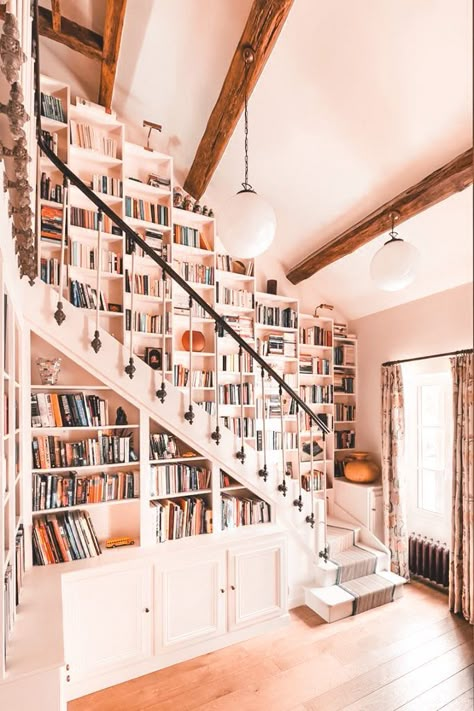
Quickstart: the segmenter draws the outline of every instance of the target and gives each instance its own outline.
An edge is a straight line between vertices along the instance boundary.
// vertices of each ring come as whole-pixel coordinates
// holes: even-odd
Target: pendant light
[[[226,250],[234,257],[251,258],[258,256],[267,250],[273,241],[276,229],[276,218],[273,208],[262,197],[258,195],[248,181],[248,112],[247,79],[246,75],[245,80],[245,103],[244,112],[245,134],[245,173],[242,185],[243,189],[226,202],[219,214],[218,227],[219,237]],[[248,66],[254,61],[254,51],[250,46],[244,46],[242,54],[247,73]]]
[[[418,268],[420,256],[417,248],[398,237],[398,233],[394,229],[395,223],[401,215],[397,212],[390,212],[391,225],[390,238],[376,253],[372,259],[370,266],[370,274],[377,287],[385,291],[397,291],[405,288],[414,281]]]

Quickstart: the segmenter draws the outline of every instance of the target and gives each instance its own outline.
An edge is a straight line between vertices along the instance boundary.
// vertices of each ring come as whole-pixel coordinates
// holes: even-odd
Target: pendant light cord
[[[251,55],[244,50],[243,57],[245,64],[245,75],[244,79],[245,85],[244,108],[244,181],[242,184],[243,190],[247,192],[254,192],[253,188],[248,181],[249,166],[248,155],[248,82],[247,78],[249,65],[253,62],[253,54]]]

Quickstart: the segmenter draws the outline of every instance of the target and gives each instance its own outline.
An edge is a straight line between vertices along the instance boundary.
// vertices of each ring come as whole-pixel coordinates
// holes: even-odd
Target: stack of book
[[[249,494],[244,498],[221,493],[222,521],[222,529],[234,528],[245,525],[257,524],[271,522],[270,505],[266,502],[260,499],[251,497]]]
[[[41,240],[47,242],[54,243],[60,245],[61,243],[62,227],[62,209],[43,205],[41,208]]]
[[[198,229],[175,224],[174,223],[173,229],[173,233],[174,243],[187,246],[194,248],[200,248],[200,234]]]
[[[176,439],[173,435],[166,433],[155,433],[149,435],[150,451],[150,459],[155,460],[175,458],[180,456],[178,445]]]
[[[33,474],[33,511],[37,511],[88,504],[137,498],[139,494],[138,489],[139,477],[132,472],[100,473],[86,477],[78,475],[74,470],[66,474],[58,476],[51,474],[43,475]]]
[[[163,320],[163,314],[143,313],[134,310],[133,317],[133,328],[135,333],[158,334],[163,335],[163,333],[168,334],[170,333],[170,326],[171,320],[169,311],[165,311],[165,317]],[[129,332],[131,329],[131,310],[126,308],[125,315],[125,327]],[[163,324],[165,328],[163,329]]]
[[[71,279],[69,283],[69,297],[70,303],[75,307],[96,310],[97,306],[96,289],[87,284]],[[109,305],[102,291],[99,292],[99,310],[104,311],[109,311]]]
[[[247,340],[252,340],[254,336],[253,329],[254,322],[252,318],[245,316],[224,315],[223,318],[241,337]]]
[[[40,263],[40,274],[41,280],[48,284],[55,286],[59,286],[60,278],[60,271],[59,260],[55,258],[45,259],[47,258],[41,258]]]
[[[63,193],[62,184],[52,183],[51,179],[44,171],[41,175],[40,184],[40,195],[41,199],[47,200],[55,202],[62,203],[63,199]]]
[[[109,422],[107,402],[96,395],[85,395],[81,393],[31,393],[31,427],[91,427],[108,426]]]
[[[214,267],[191,262],[175,260],[174,267],[175,269],[186,281],[201,284],[214,285]]]
[[[47,118],[50,118],[63,123],[66,121],[64,113],[61,99],[57,97],[41,92],[41,115]]]
[[[33,560],[35,565],[47,565],[95,557],[101,554],[101,549],[88,511],[78,511],[35,517],[33,524]]]
[[[337,392],[350,393],[354,393],[354,376],[347,376],[340,373],[334,373],[334,391]]]
[[[297,311],[288,307],[284,309],[277,307],[268,306],[257,302],[257,322],[263,325],[275,326],[294,329],[297,328]]]
[[[34,467],[39,470],[50,470],[56,468],[62,468],[116,464],[137,461],[132,448],[129,436],[117,436],[110,434],[105,434],[99,431],[96,439],[90,438],[74,442],[64,441],[55,436],[38,436],[32,438],[32,447]]]
[[[121,197],[123,196],[123,181],[120,179],[105,175],[91,175],[90,188],[96,192],[112,196]]]
[[[339,345],[334,348],[334,363],[336,366],[340,366],[355,367],[355,349],[354,345]]]
[[[219,284],[219,282],[216,282],[216,303],[227,305],[236,306],[240,308],[253,309],[254,307],[254,294],[249,291],[241,289],[240,290],[228,288]]]
[[[336,430],[334,434],[335,434],[335,445],[337,449],[353,449],[355,446],[355,432],[352,430]]]
[[[324,358],[314,357],[309,354],[300,354],[299,363],[299,370],[300,374],[307,374],[330,375],[330,361]]]
[[[125,215],[128,217],[159,224],[166,226],[169,226],[169,208],[165,205],[151,203],[140,198],[134,198],[129,196],[125,196]]]
[[[335,419],[338,421],[354,421],[356,417],[356,409],[355,405],[343,403],[335,403]]]
[[[324,486],[324,473],[318,470],[313,470],[312,473],[303,474],[301,478],[302,488],[306,491],[321,491]]]
[[[172,465],[163,464],[158,466],[150,466],[150,497],[160,497],[175,494],[206,490],[210,487],[211,477],[211,471],[199,465],[176,464]]]
[[[156,540],[159,543],[191,536],[203,534],[212,532],[212,511],[203,498],[197,497],[187,497],[182,499],[151,501],[151,507],[153,514],[153,524]]]
[[[332,347],[333,343],[332,330],[327,329],[317,326],[313,326],[308,328],[300,328],[299,331],[300,344],[305,345],[314,345],[326,347]]]
[[[282,413],[285,418],[296,414],[296,402],[291,398],[283,397],[282,401],[283,407],[283,414],[282,412],[282,408],[280,404],[280,398],[278,394],[271,394],[265,397],[265,417],[268,419],[280,418]],[[262,419],[264,414],[263,409],[262,399],[258,398],[256,402],[256,417]]]
[[[71,120],[70,124],[71,138],[71,143],[76,146],[87,149],[96,151],[113,158],[117,158],[117,140],[111,137],[105,132],[92,125],[81,123]]]
[[[214,387],[214,371],[208,370],[199,370],[197,369],[192,371],[192,385],[197,388],[202,387]],[[189,369],[183,365],[179,364],[174,366],[173,371],[174,376],[173,381],[175,386],[182,387],[189,385]]]
[[[292,333],[286,333],[282,335],[281,333],[270,333],[268,336],[262,339],[258,339],[257,344],[258,352],[262,355],[266,356],[275,355],[289,357],[296,357],[296,334]]]
[[[250,405],[254,403],[254,388],[252,383],[245,382],[241,384],[243,385],[230,383],[230,384],[219,385],[218,391],[219,399],[219,403],[225,405],[227,404],[232,405],[241,405],[239,404]]]

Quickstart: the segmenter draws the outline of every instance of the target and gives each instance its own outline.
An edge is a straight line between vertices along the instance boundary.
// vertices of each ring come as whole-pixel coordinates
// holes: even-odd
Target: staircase
[[[363,527],[346,521],[328,517],[327,536],[328,560],[317,566],[315,580],[318,586],[305,588],[305,599],[306,605],[328,622],[333,622],[374,608],[398,599],[402,593],[402,587],[406,580],[390,571],[390,554],[384,546]],[[371,538],[369,545],[366,541]]]

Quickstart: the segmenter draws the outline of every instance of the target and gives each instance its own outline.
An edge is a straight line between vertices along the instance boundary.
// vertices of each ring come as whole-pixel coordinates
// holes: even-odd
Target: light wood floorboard
[[[404,598],[394,603],[328,626],[306,606],[292,611],[290,625],[276,631],[133,680],[69,703],[67,711],[340,711],[472,711],[472,627],[459,618],[448,614],[446,596],[419,583],[406,585]]]

